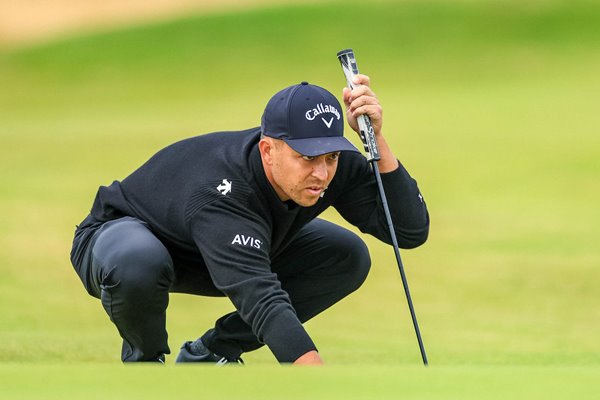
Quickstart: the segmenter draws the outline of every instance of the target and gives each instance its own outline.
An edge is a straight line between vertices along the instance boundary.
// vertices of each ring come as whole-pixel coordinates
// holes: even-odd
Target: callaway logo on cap
[[[343,135],[344,124],[341,115],[341,107],[336,98],[328,91],[321,87],[303,82],[300,84],[288,87],[274,95],[268,103],[263,114],[261,123],[262,133],[267,136],[283,140],[298,153],[309,156],[313,156],[340,151],[358,151]]]
[[[318,115],[330,113],[335,115],[328,120],[324,117],[321,117],[321,119],[325,124],[329,128],[331,128],[333,121],[334,116],[339,120],[341,118],[338,109],[331,105],[325,105],[325,107],[322,103],[318,103],[316,107],[312,109],[307,111],[305,115],[306,119],[310,121],[314,120]]]

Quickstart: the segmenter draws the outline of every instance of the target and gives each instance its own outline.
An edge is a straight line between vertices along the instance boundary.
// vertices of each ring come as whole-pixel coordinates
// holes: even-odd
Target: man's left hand
[[[348,122],[353,130],[359,133],[359,129],[357,119],[360,115],[367,115],[370,119],[375,135],[380,135],[382,126],[382,108],[375,94],[370,87],[370,80],[368,76],[359,74],[354,78],[354,82],[357,86],[353,91],[346,87],[343,91],[343,98],[346,108],[346,114]]]

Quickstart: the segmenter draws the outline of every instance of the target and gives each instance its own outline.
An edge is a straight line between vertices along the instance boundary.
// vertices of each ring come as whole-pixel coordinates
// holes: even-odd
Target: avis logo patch
[[[258,249],[260,249],[262,245],[262,241],[253,237],[249,236],[246,236],[242,234],[236,234],[236,235],[231,243],[232,244],[254,247]]]

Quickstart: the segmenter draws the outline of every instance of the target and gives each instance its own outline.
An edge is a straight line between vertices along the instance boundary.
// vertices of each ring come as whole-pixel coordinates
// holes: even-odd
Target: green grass
[[[600,86],[600,5],[590,1],[460,1],[344,3],[266,8],[241,13],[191,17],[166,23],[78,37],[0,53],[0,387],[13,399],[120,395],[131,398],[168,395],[226,397],[282,397],[353,398],[537,398],[594,397],[600,368],[599,234]],[[362,71],[370,75],[384,108],[386,136],[399,157],[419,182],[432,216],[430,241],[419,249],[402,252],[431,367],[423,370],[391,248],[367,238],[373,257],[373,270],[362,289],[306,325],[330,367],[319,371],[279,368],[266,348],[245,356],[248,368],[226,372],[202,368],[124,368],[119,365],[119,338],[97,301],[87,296],[67,260],[73,229],[89,209],[97,186],[122,178],[161,147],[184,137],[216,130],[239,129],[258,125],[264,104],[277,89],[302,80],[318,83],[339,94],[345,82],[334,54],[342,48],[354,47]],[[196,337],[232,306],[225,300],[173,295],[169,311],[170,345],[175,353],[181,341]],[[151,389],[137,391],[143,382],[155,382]],[[339,221],[335,212],[326,216]]]
[[[16,365],[0,366],[0,377],[8,378],[3,387],[3,395],[25,400],[42,398],[47,400],[70,398],[103,399],[108,397],[133,399],[162,398],[194,399],[201,398],[223,399],[238,398],[277,399],[286,398],[299,400],[308,398],[345,399],[500,399],[512,398],[535,399],[594,398],[594,385],[598,375],[588,368],[576,367],[549,368],[545,367],[433,367],[427,370],[415,367],[396,367],[384,368],[368,365],[319,369],[284,367],[223,368],[219,369],[204,366],[161,368],[145,366],[129,367],[85,364],[56,366],[40,365],[28,366]],[[31,385],[33,379],[37,384]]]

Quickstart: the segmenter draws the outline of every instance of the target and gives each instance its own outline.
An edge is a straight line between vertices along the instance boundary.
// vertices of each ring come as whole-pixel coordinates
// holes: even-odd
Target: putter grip
[[[363,143],[367,160],[371,162],[380,160],[380,156],[373,128],[369,117],[365,115],[361,115],[357,119],[360,133],[360,137]],[[359,86],[353,83],[353,79],[359,72],[354,53],[352,49],[346,49],[338,52],[337,55],[341,65],[347,81],[347,86],[352,90]]]

